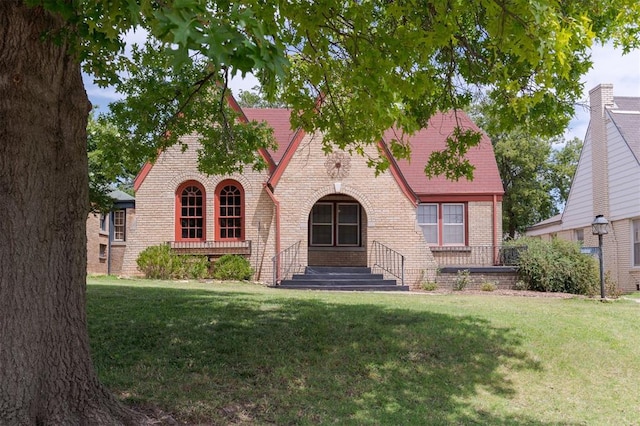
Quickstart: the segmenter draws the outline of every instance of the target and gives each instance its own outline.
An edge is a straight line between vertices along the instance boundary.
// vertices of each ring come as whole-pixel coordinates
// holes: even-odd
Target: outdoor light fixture
[[[592,223],[592,235],[598,235],[599,249],[598,251],[599,255],[600,276],[601,298],[603,301],[605,298],[604,274],[603,257],[603,235],[608,234],[608,227],[609,223],[607,219],[602,215],[597,215]]]
[[[609,223],[607,219],[602,215],[597,215],[592,223],[592,234],[601,236],[607,234],[608,234],[608,227]]]

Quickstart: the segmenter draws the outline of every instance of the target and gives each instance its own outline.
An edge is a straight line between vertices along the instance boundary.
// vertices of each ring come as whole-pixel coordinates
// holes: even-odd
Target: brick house
[[[114,208],[107,214],[95,213],[90,213],[87,219],[86,229],[87,241],[87,274],[113,274],[118,275],[122,273],[122,268],[127,241],[135,216],[135,198],[117,189],[109,194],[114,201]]]
[[[474,180],[449,181],[441,177],[428,179],[422,171],[431,152],[445,148],[446,138],[452,134],[456,121],[462,128],[480,131],[463,112],[436,115],[430,121],[429,126],[411,137],[412,161],[395,161],[390,155],[385,141],[390,133],[376,146],[369,147],[366,154],[377,157],[379,149],[390,158],[390,169],[376,176],[363,157],[338,151],[325,155],[322,149],[322,135],[290,129],[288,109],[243,109],[243,113],[247,120],[265,121],[272,127],[279,146],[276,151],[260,153],[269,165],[267,170],[255,171],[248,167],[240,175],[208,176],[197,170],[197,136],[184,138],[189,150],[173,147],[160,154],[155,163],[145,165],[136,179],[136,219],[128,240],[122,270],[123,275],[137,275],[136,258],[145,247],[168,242],[179,253],[206,254],[213,258],[224,253],[238,253],[248,257],[255,271],[255,281],[278,282],[293,271],[308,266],[374,266],[378,264],[376,251],[383,249],[403,256],[403,283],[415,288],[423,280],[434,276],[439,266],[438,257],[445,253],[457,252],[467,256],[474,246],[493,247],[493,255],[502,237],[501,206],[503,189],[490,140],[483,133],[481,143],[467,154],[476,169]]]
[[[610,222],[608,234],[603,237],[604,268],[622,291],[628,292],[640,290],[640,97],[614,96],[612,84],[602,84],[590,90],[590,120],[576,172],[572,182],[568,199],[563,213],[531,227],[527,231],[527,235],[548,239],[555,237],[581,242],[586,246],[598,246],[597,236],[592,235],[591,225],[596,215],[603,215]]]

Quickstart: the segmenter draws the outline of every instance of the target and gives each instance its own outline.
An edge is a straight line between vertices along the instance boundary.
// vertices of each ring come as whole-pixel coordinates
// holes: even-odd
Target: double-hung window
[[[125,241],[126,219],[126,210],[117,210],[113,212],[114,216],[114,232],[113,237],[114,241]]]
[[[426,242],[431,245],[465,245],[466,241],[465,204],[459,203],[427,203],[418,205],[417,214],[417,218],[418,224],[421,228]]]

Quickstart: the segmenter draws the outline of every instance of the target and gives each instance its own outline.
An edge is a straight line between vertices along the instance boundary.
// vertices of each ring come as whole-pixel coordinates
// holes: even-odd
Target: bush
[[[527,284],[523,281],[522,280],[518,280],[515,284],[513,288],[516,290],[521,291],[528,290]]]
[[[495,283],[486,281],[481,284],[481,290],[484,291],[491,292],[496,290],[497,288],[496,284]]]
[[[457,274],[456,279],[453,285],[453,290],[457,291],[461,291],[465,289],[467,287],[470,282],[470,272],[467,268],[467,270],[458,270]]]
[[[140,271],[143,272],[146,278],[157,279],[167,279],[171,278],[173,269],[174,256],[168,244],[148,247],[139,254],[136,262]]]
[[[430,281],[426,281],[428,282],[423,282],[421,285],[422,289],[426,291],[433,291],[437,289],[438,288],[438,284],[436,282]]]
[[[521,238],[507,244],[519,245],[526,245],[528,249],[521,252],[518,262],[518,271],[519,277],[526,285],[529,290],[549,292],[563,292],[575,294],[592,295],[597,293],[598,283],[598,267],[597,260],[580,252],[580,246],[576,243],[555,238],[550,242],[532,238]]]
[[[140,271],[143,272],[146,278],[155,279],[201,279],[207,277],[209,273],[209,262],[206,256],[188,256],[175,254],[166,243],[161,245],[148,247],[140,253],[137,260],[137,264]]]
[[[254,272],[248,260],[242,256],[236,255],[224,255],[217,260],[214,265],[213,277],[220,280],[248,280],[252,277]]]

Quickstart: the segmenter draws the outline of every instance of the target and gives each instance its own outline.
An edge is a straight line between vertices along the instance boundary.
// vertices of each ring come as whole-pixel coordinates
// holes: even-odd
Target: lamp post
[[[608,227],[609,223],[607,219],[602,215],[597,215],[592,223],[592,235],[598,235],[599,249],[599,256],[600,278],[601,299],[604,300],[605,298],[604,272],[603,257],[603,235],[608,234]]]

